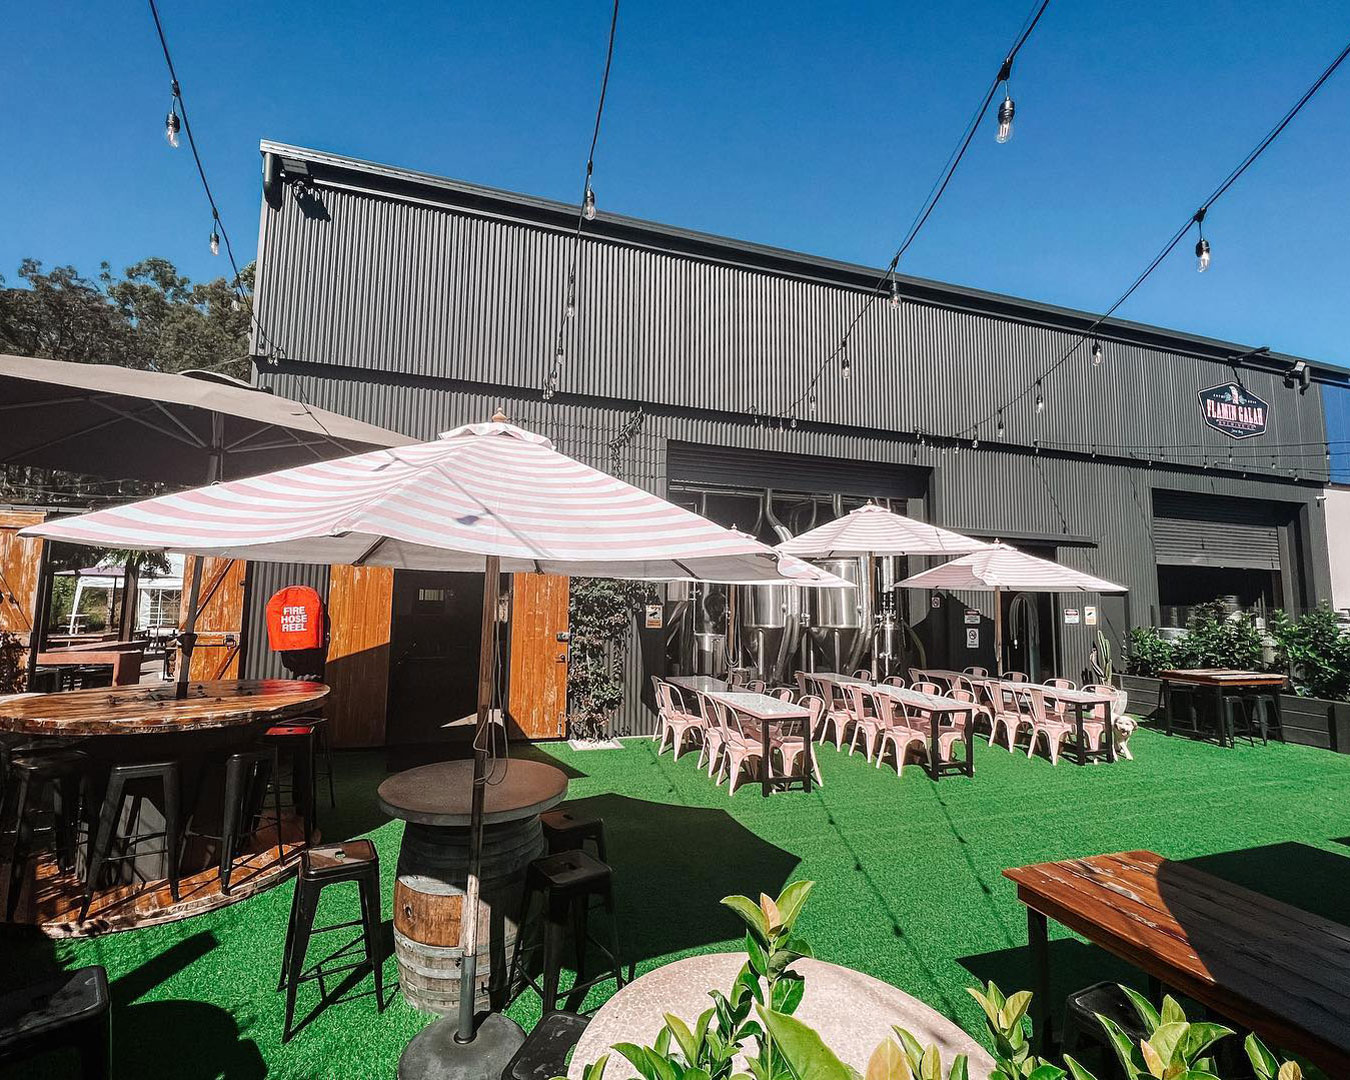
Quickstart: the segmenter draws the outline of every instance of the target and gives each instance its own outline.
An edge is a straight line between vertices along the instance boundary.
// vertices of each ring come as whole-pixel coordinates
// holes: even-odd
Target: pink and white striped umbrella
[[[378,450],[172,494],[30,527],[24,534],[103,547],[173,551],[262,561],[370,565],[445,571],[484,571],[486,556],[500,557],[502,571],[656,580],[685,579],[737,582],[788,580],[798,584],[836,583],[808,564],[782,558],[774,549],[557,452],[546,437],[497,421],[457,428],[428,443]]]
[[[984,542],[914,519],[894,513],[878,505],[869,503],[843,516],[776,545],[777,550],[801,557],[816,558],[921,555],[958,555],[979,550],[988,546]]]
[[[1129,589],[1108,581],[1023,552],[998,542],[981,550],[920,573],[901,582],[902,587],[910,588],[970,591],[995,591],[1124,593]]]

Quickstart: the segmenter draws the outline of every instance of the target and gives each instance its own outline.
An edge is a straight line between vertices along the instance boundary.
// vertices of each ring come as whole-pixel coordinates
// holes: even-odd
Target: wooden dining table
[[[907,710],[916,710],[927,715],[930,741],[926,771],[935,782],[948,772],[960,773],[970,777],[974,776],[973,736],[974,704],[942,696],[928,694],[882,682],[873,688],[905,706]],[[963,740],[965,747],[965,761],[945,763],[956,768],[945,768],[939,756],[941,717],[967,714],[967,724]]]
[[[1226,708],[1226,699],[1232,695],[1264,694],[1271,698],[1276,730],[1282,740],[1283,733],[1280,695],[1288,681],[1283,674],[1226,669],[1174,669],[1160,671],[1162,704],[1166,735],[1174,734],[1174,687],[1181,686],[1194,693],[1208,691],[1216,706],[1216,731],[1220,747],[1232,747],[1234,743],[1231,716]],[[1199,732],[1198,711],[1193,710],[1194,732]]]
[[[1350,1077],[1350,928],[1150,851],[1131,851],[1006,869],[1003,874],[1017,885],[1017,898],[1026,905],[1034,978],[1032,1006],[1033,1040],[1043,1052],[1052,1042],[1047,919],[1052,919],[1166,986],[1197,1001],[1231,1022],[1256,1032],[1274,1048],[1304,1055],[1332,1077]]]
[[[768,694],[734,691],[708,692],[708,697],[738,713],[751,717],[759,723],[761,739],[761,788],[763,797],[769,797],[774,790],[786,788],[800,780],[804,791],[810,793],[813,783],[813,767],[809,709]],[[772,768],[771,745],[772,728],[794,721],[801,721],[803,748],[801,773],[776,774]]]

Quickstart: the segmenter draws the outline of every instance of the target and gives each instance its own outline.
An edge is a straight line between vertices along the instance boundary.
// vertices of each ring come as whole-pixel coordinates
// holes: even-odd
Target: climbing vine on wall
[[[586,739],[605,738],[610,719],[623,702],[624,692],[622,674],[635,616],[640,615],[653,590],[647,583],[594,578],[572,578],[570,592],[570,659],[568,677],[569,730],[572,737]]]

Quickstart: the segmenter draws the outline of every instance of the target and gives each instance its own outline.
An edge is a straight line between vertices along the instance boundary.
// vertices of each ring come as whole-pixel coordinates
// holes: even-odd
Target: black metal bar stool
[[[573,850],[584,850],[584,843],[589,840],[594,843],[597,857],[601,863],[608,863],[604,822],[603,818],[585,814],[564,805],[540,815],[540,821],[550,854]]]
[[[224,760],[224,793],[221,808],[221,834],[200,831],[196,823],[202,795],[200,789],[189,817],[186,835],[219,840],[220,850],[218,874],[223,895],[230,895],[232,867],[242,840],[254,840],[269,828],[275,827],[278,863],[285,859],[282,833],[281,794],[276,782],[278,759],[276,747],[269,745],[229,754]],[[262,812],[269,786],[273,797],[273,816],[269,818]]]
[[[1101,1015],[1113,1020],[1129,1037],[1134,1044],[1149,1034],[1143,1030],[1138,1016],[1128,998],[1116,983],[1100,982],[1071,994],[1065,1001],[1065,1023],[1062,1044],[1063,1053],[1081,1056],[1083,1048],[1090,1047],[1098,1053],[1100,1074],[1113,1077],[1121,1076],[1115,1053],[1097,1016]]]
[[[264,736],[265,742],[275,746],[281,754],[289,755],[291,766],[291,780],[289,785],[280,785],[280,772],[273,778],[283,795],[300,810],[305,829],[305,844],[309,843],[315,826],[319,765],[321,760],[326,776],[331,808],[336,806],[332,759],[326,733],[326,720],[320,717],[306,717],[269,726]]]
[[[324,978],[368,965],[373,968],[378,1013],[384,1008],[382,976],[380,875],[378,856],[372,841],[361,839],[303,850],[287,929],[278,990],[286,989],[286,1007],[283,1042],[290,1040],[298,986],[301,981],[319,980],[322,1005]],[[316,965],[314,971],[305,973],[304,962],[311,935],[361,926],[364,959],[325,969],[326,962],[343,958],[352,945],[345,946]],[[313,924],[321,893],[325,887],[344,882],[356,882],[359,892],[362,918],[316,928]]]
[[[91,829],[84,896],[79,920],[86,919],[102,872],[108,863],[122,862],[156,854],[164,855],[172,900],[177,903],[179,899],[179,849],[180,845],[179,802],[181,791],[181,775],[177,760],[141,763],[118,763],[111,766],[96,829]],[[148,781],[158,781],[162,792],[165,828],[157,832],[142,833],[137,830],[145,795],[140,791],[127,792],[128,785],[140,786]],[[133,799],[131,832],[120,836],[117,829],[126,797]],[[139,845],[157,838],[163,841],[163,848],[148,851],[141,850]],[[115,842],[125,850],[114,855]]]
[[[60,868],[67,871],[75,866],[82,803],[87,795],[91,763],[86,754],[73,749],[43,749],[29,748],[9,755],[6,762],[4,804],[13,804],[13,814],[0,812],[4,833],[12,837],[6,917],[12,920],[22,890],[27,863],[40,848],[33,841],[39,832],[52,839]],[[33,820],[38,817],[49,817],[49,824],[39,825]],[[47,811],[45,804],[48,793],[53,807]]]
[[[550,1080],[567,1074],[568,1055],[578,1043],[590,1021],[587,1016],[565,1011],[544,1014],[502,1072],[502,1080]]]
[[[519,928],[508,986],[518,985],[517,977],[539,993],[544,1015],[558,1011],[561,964],[568,924],[572,923],[576,958],[576,981],[566,995],[580,1005],[587,990],[612,977],[620,989],[624,984],[610,866],[579,850],[570,850],[536,860],[529,865],[518,923]],[[611,932],[608,946],[589,935],[588,919],[592,898],[600,898],[608,916]],[[585,976],[587,943],[596,944],[608,963],[602,972],[587,981]],[[542,901],[536,942],[526,945],[527,925],[536,897]],[[528,974],[528,955],[543,950],[542,984]]]
[[[44,1053],[74,1048],[80,1059],[80,1076],[86,1080],[107,1080],[110,1067],[110,995],[104,967],[91,966],[64,973],[54,978],[0,996],[0,1065],[22,1062]]]

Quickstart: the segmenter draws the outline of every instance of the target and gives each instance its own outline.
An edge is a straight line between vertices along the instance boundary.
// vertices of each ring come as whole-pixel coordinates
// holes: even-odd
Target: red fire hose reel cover
[[[266,619],[270,649],[277,651],[288,651],[320,648],[324,642],[324,621],[323,602],[318,592],[311,587],[292,585],[279,590],[269,600],[266,609]]]

